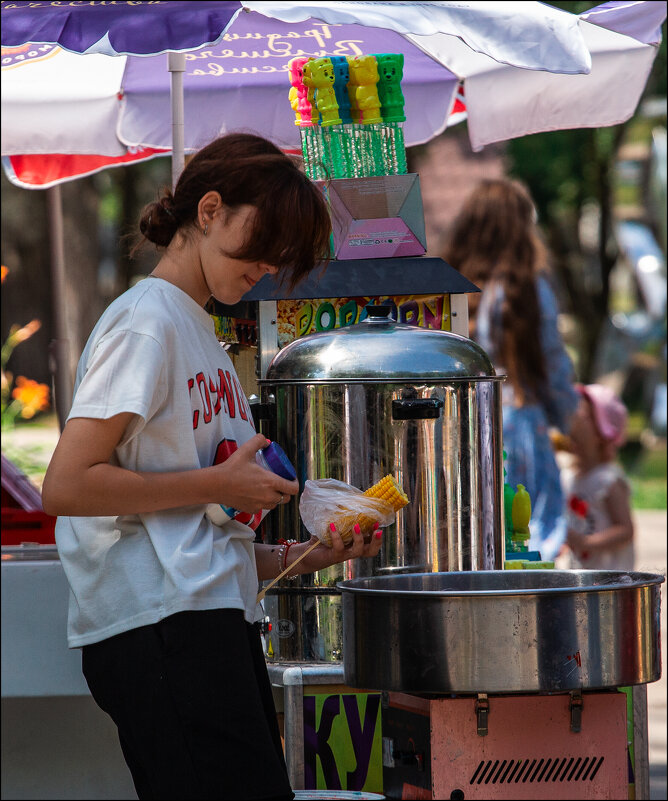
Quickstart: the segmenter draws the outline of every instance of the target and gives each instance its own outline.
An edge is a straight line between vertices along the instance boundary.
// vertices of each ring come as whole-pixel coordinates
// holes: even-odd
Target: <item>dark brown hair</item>
[[[164,190],[160,199],[146,206],[142,212],[139,228],[144,238],[160,247],[168,246],[178,230],[187,235],[195,226],[200,199],[209,191],[217,191],[225,205],[232,209],[248,203],[257,209],[251,231],[244,245],[230,256],[246,261],[261,261],[279,268],[279,278],[293,287],[319,264],[325,264],[329,258],[329,244],[331,221],[323,193],[300,169],[297,161],[284,153],[271,142],[259,136],[245,133],[233,133],[218,138],[199,151],[191,158],[180,176],[173,194],[169,189]]]
[[[500,285],[503,295],[500,318],[491,320],[493,341],[498,343],[498,358],[507,372],[519,403],[524,401],[527,389],[535,394],[546,377],[546,368],[540,340],[540,314],[536,284],[538,273],[546,268],[547,253],[536,228],[535,208],[528,190],[519,182],[507,179],[483,180],[468,198],[453,224],[443,258],[482,290],[494,282]],[[474,326],[480,295],[472,295],[471,314]]]

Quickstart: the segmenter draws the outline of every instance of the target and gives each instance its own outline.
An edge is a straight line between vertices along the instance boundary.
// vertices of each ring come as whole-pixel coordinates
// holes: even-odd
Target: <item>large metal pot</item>
[[[500,380],[485,353],[473,340],[445,332],[396,323],[388,315],[389,308],[369,307],[367,319],[360,324],[312,335],[292,342],[275,356],[261,385],[263,409],[274,408],[274,420],[262,422],[262,432],[281,443],[295,466],[302,488],[306,479],[335,478],[363,489],[392,473],[412,500],[385,531],[381,553],[373,562],[360,560],[307,576],[267,594],[266,607],[277,635],[274,650],[282,659],[341,659],[340,593],[335,584],[342,579],[407,572],[486,570],[502,568],[503,550],[502,492],[503,482],[500,395]],[[267,540],[274,541],[280,537],[309,538],[300,521],[297,502],[281,506],[267,523]]]
[[[660,679],[660,584],[665,580],[661,575],[616,571],[525,570],[383,576],[343,581],[344,673],[346,684],[357,687],[418,693],[547,693],[583,689],[610,688],[650,682]]]

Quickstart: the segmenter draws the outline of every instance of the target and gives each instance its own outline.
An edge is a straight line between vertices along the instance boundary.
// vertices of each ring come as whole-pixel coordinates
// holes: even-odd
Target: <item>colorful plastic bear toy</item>
[[[334,70],[331,59],[323,56],[323,58],[311,59],[304,65],[304,80],[307,86],[315,89],[315,100],[316,106],[321,115],[321,123],[323,127],[340,124],[342,121],[339,115],[339,109],[334,88],[335,78]]]
[[[375,54],[378,67],[379,78],[377,90],[381,105],[382,118],[386,122],[405,122],[404,107],[405,100],[400,87],[403,76],[403,70],[404,58],[403,54]]]
[[[350,71],[347,57],[342,56],[332,56],[330,59],[333,65],[335,78],[334,89],[339,111],[339,115],[343,124],[348,124],[352,123],[350,99],[348,93],[348,83],[350,79]]]
[[[314,125],[313,114],[317,123],[318,116],[318,112],[312,104],[309,94],[309,90],[304,81],[304,65],[309,61],[309,57],[298,57],[291,60],[288,65],[289,79],[292,87],[289,93],[289,99],[292,107],[295,112],[295,124],[304,127]]]
[[[371,55],[349,57],[350,79],[348,86],[348,91],[351,103],[353,121],[357,123],[369,124],[382,123],[383,119],[380,114],[380,101],[378,95],[377,85],[379,77],[376,59]]]

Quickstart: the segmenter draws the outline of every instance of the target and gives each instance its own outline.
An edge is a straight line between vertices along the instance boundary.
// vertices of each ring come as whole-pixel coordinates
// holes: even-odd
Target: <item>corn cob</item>
[[[379,498],[392,506],[395,512],[398,511],[409,503],[409,499],[391,475],[387,475],[363,493],[366,496]]]
[[[363,493],[365,496],[379,499],[392,508],[396,512],[409,503],[409,499],[391,475],[387,475]],[[371,534],[378,518],[370,516],[364,513],[358,513],[352,512],[342,514],[333,521],[345,544],[352,542],[354,525],[359,524],[362,534]],[[324,543],[331,546],[331,538],[327,532],[323,539]]]

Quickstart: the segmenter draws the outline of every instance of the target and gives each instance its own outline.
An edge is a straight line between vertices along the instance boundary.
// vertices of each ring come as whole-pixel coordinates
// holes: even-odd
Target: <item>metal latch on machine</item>
[[[488,720],[490,707],[488,695],[485,693],[478,693],[475,705],[475,709],[477,721],[477,734],[480,736],[486,736],[488,733]]]
[[[570,691],[570,702],[569,706],[570,710],[570,730],[575,733],[579,733],[581,730],[583,703],[583,698],[580,690]]]

